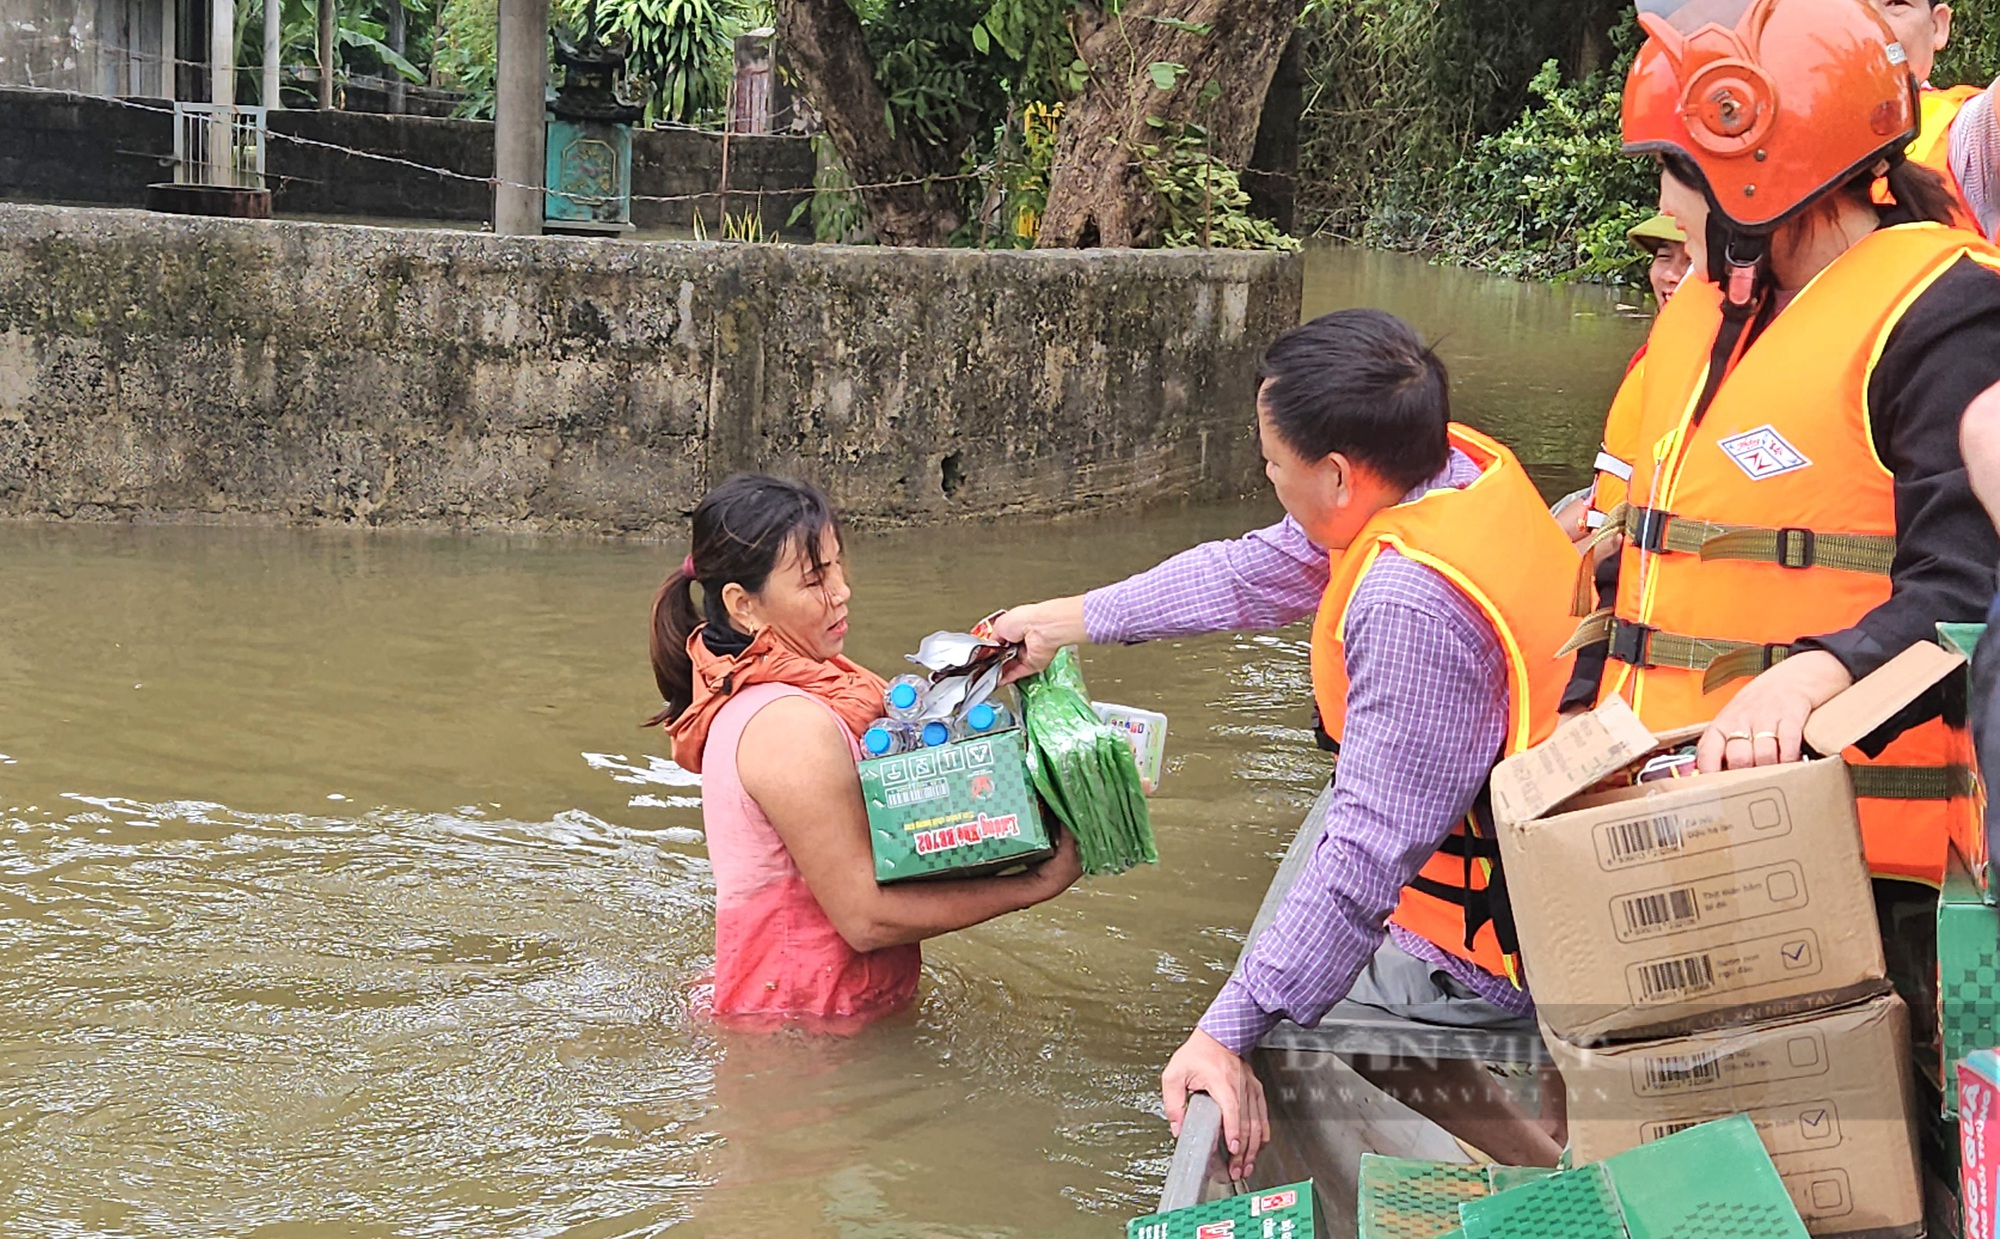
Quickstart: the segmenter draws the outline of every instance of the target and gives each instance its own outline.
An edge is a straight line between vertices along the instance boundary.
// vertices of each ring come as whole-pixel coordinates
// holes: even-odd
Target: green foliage
[[[1161,132],[1161,141],[1141,145],[1135,152],[1148,182],[1157,197],[1162,217],[1162,245],[1168,248],[1212,247],[1216,248],[1297,250],[1300,242],[1280,231],[1272,222],[1249,214],[1250,195],[1241,188],[1236,172],[1215,160],[1208,151],[1208,134],[1197,125],[1170,127],[1153,117],[1151,124]]]
[[[734,39],[749,28],[743,8],[732,0],[605,0],[599,16],[599,32],[606,41],[623,41],[628,47],[627,74],[646,80],[653,88],[645,116],[649,124],[662,119],[683,124],[720,123],[726,112],[733,73]]]
[[[1954,6],[1951,38],[1946,48],[1939,53],[1931,77],[1933,84],[1942,87],[1961,84],[1987,85],[2000,75],[2000,6],[1989,3],[1966,3]]]
[[[432,60],[433,10],[428,0],[405,0],[405,52],[400,55],[387,46],[387,0],[340,0],[336,9],[336,72],[377,77],[399,76],[414,84],[426,81],[426,73],[416,66]],[[237,92],[239,100],[261,101],[264,3],[240,5],[236,10]],[[279,0],[281,66],[317,66],[318,6],[315,0]],[[287,101],[290,106],[306,105],[315,94],[313,86],[289,83]]]
[[[1519,275],[1625,280],[1641,278],[1642,262],[1623,237],[1627,226],[1651,213],[1658,185],[1647,164],[1618,155],[1619,91],[1639,34],[1629,6],[1598,0],[1519,0],[1502,7],[1475,0],[1314,0],[1305,23],[1308,103],[1301,129],[1300,214],[1313,230],[1382,247],[1415,250]]]
[[[1508,129],[1480,140],[1457,172],[1455,193],[1440,246],[1445,254],[1464,262],[1513,275],[1640,282],[1646,262],[1625,237],[1628,229],[1655,212],[1659,177],[1649,162],[1621,155],[1620,112],[1623,58],[1617,68],[1565,86],[1553,60],[1532,80],[1533,101]]]
[[[853,243],[865,237],[869,221],[865,205],[853,189],[854,183],[829,138],[823,134],[814,134],[811,139],[817,162],[813,193],[795,207],[787,221],[787,226],[793,226],[809,214],[816,240],[829,243]]]

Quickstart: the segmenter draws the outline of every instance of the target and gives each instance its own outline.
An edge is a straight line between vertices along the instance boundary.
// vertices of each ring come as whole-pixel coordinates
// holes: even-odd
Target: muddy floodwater
[[[0,1235],[197,1237],[494,1236],[1112,1236],[1156,1199],[1171,1145],[1154,1095],[1157,1072],[1224,978],[1275,863],[1327,772],[1307,733],[1304,630],[1092,652],[1085,667],[1094,695],[1170,715],[1169,772],[1153,804],[1161,865],[1084,885],[1054,904],[930,944],[916,1009],[850,1040],[724,1034],[687,1016],[685,991],[709,963],[712,889],[700,834],[699,787],[637,723],[655,706],[642,641],[649,592],[683,547],[422,534],[12,524],[0,536]],[[1377,255],[1314,254],[1306,311],[1382,304],[1443,340],[1462,416],[1516,443],[1551,496],[1582,478],[1616,377],[1644,331],[1606,293],[1512,284]],[[961,626],[993,607],[1110,580],[1187,545],[1274,518],[1268,503],[853,537],[852,654],[884,670],[932,628]]]

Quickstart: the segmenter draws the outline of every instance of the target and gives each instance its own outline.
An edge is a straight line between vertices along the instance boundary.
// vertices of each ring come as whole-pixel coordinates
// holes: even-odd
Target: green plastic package
[[[1018,685],[1032,781],[1044,801],[1077,840],[1082,870],[1087,875],[1117,874],[1137,864],[1158,861],[1148,809],[1131,746],[1119,730],[1103,723],[1091,704],[1072,649],[1063,649],[1045,670]]]

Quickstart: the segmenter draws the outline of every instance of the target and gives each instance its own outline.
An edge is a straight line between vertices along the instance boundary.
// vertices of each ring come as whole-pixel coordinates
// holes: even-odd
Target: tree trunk
[[[1128,0],[1117,14],[1102,10],[1077,22],[1078,45],[1091,73],[1081,93],[1066,104],[1051,173],[1048,202],[1036,240],[1041,247],[1146,246],[1157,243],[1161,231],[1156,200],[1137,155],[1137,148],[1162,141],[1162,130],[1148,122],[1156,117],[1171,128],[1198,123],[1210,136],[1209,154],[1222,164],[1241,171],[1250,161],[1262,107],[1281,55],[1299,19],[1303,0]],[[1176,72],[1171,89],[1159,90],[1153,73]],[[1203,92],[1212,82],[1222,89],[1204,102]],[[1157,65],[1183,66],[1185,73],[1153,67]]]
[[[885,96],[874,77],[873,64],[865,48],[860,21],[847,0],[777,0],[777,36],[786,65],[797,78],[858,188],[879,240],[890,245],[943,245],[962,220],[953,183],[925,180],[936,175],[907,133],[891,133]]]

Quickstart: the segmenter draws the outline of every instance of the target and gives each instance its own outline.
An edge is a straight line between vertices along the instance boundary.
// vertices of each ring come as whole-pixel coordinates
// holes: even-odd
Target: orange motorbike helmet
[[[1639,21],[1649,37],[1634,60],[1623,97],[1622,122],[1625,153],[1663,156],[1682,178],[1695,171],[1713,210],[1725,217],[1739,234],[1766,235],[1820,197],[1886,157],[1898,157],[1918,127],[1917,85],[1908,71],[1904,49],[1867,0],[1639,0]]]

